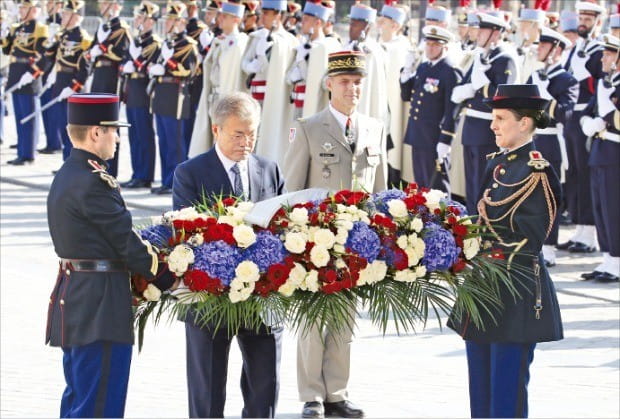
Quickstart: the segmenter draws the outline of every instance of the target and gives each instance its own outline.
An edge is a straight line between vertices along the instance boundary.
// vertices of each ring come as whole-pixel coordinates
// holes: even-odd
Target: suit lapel
[[[253,202],[257,202],[261,200],[261,193],[263,185],[263,177],[262,168],[254,156],[250,154],[248,161],[248,170],[250,190],[250,200]]]
[[[215,185],[217,185],[214,191],[220,189],[221,193],[225,195],[231,195],[233,192],[233,186],[222,162],[221,161],[215,150],[215,147],[213,147],[211,156],[212,164],[213,171],[208,170],[208,166],[206,167],[207,171],[205,173],[205,179],[213,179]]]
[[[342,144],[345,149],[351,152],[350,146],[347,143],[344,137],[344,133],[342,131],[338,122],[329,109],[328,106],[323,112],[321,119],[324,127],[330,136],[341,144]]]

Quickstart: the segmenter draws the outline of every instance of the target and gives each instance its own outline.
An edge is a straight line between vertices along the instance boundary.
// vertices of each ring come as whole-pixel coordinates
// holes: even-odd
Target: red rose
[[[267,297],[270,292],[275,291],[278,289],[276,287],[274,290],[273,284],[272,284],[268,281],[265,279],[261,279],[255,283],[254,293],[259,295],[263,297]]]
[[[319,204],[319,211],[322,212],[327,212],[329,204],[328,202],[323,202]]]
[[[236,242],[232,234],[233,230],[233,227],[227,224],[216,224],[209,227],[203,234],[205,241],[209,242],[221,240],[225,242],[230,245],[235,245]]]
[[[461,212],[459,208],[452,206],[448,206],[448,211],[449,211],[453,214],[459,216]]]
[[[496,248],[492,248],[489,257],[496,259],[505,260],[506,258],[502,250],[503,249]]]
[[[457,273],[463,270],[467,265],[467,263],[462,259],[460,257],[454,265],[453,263],[452,270],[455,273]]]
[[[227,207],[235,205],[237,201],[237,199],[233,197],[230,197],[222,199],[222,205],[225,207]]]
[[[268,281],[272,283],[276,290],[277,289],[286,282],[290,273],[291,269],[287,265],[281,264],[276,264],[270,266],[267,271],[266,276]]]
[[[183,228],[183,222],[184,220],[175,219],[174,221],[173,219],[173,226],[175,230],[179,230]]]
[[[411,211],[415,209],[420,205],[424,205],[426,202],[426,198],[423,196],[419,194],[415,194],[407,197],[402,201],[406,203],[407,209]]]
[[[319,213],[315,212],[311,214],[310,213],[308,218],[310,226],[317,226],[319,223]]]
[[[337,281],[338,277],[337,273],[335,270],[328,268],[321,268],[318,272],[318,279],[324,283],[333,283]]]
[[[338,282],[327,283],[329,284],[324,284],[322,288],[320,289],[326,294],[332,294],[341,291],[343,288],[342,283],[337,281]]]
[[[465,225],[459,224],[457,224],[453,226],[453,233],[459,236],[463,236],[467,235],[468,231],[467,227]]]
[[[224,291],[224,287],[220,280],[211,277],[205,272],[197,270],[187,270],[184,275],[184,284],[189,287],[190,290],[195,292],[202,291],[206,291],[215,295],[221,295]]]
[[[393,249],[394,256],[393,257],[393,262],[395,269],[400,270],[404,270],[408,268],[408,258],[407,254],[403,250],[398,247],[397,247]]]
[[[416,182],[411,182],[413,183],[410,183],[405,187],[404,192],[408,195],[412,193],[416,193],[418,186]]]
[[[356,205],[365,200],[368,198],[368,194],[365,192],[361,191],[357,191],[355,192],[351,192],[351,193],[346,199],[346,203],[349,205]]]

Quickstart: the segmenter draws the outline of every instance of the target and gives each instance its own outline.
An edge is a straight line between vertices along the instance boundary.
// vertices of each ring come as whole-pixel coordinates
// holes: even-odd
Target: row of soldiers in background
[[[367,72],[358,109],[363,114],[382,119],[387,127],[390,183],[415,180],[421,185],[450,189],[454,195],[464,197],[473,215],[488,154],[498,150],[490,126],[491,114],[482,100],[493,95],[498,84],[532,82],[552,101],[549,111],[556,125],[537,132],[536,145],[562,176],[565,187],[565,206],[578,229],[568,243],[557,244],[557,223],[543,250],[549,266],[555,263],[555,247],[578,253],[595,251],[597,239],[606,259],[588,278],[618,279],[620,229],[617,218],[618,198],[615,193],[599,190],[618,168],[620,151],[613,113],[600,116],[600,107],[587,104],[608,93],[615,105],[615,93],[597,88],[599,83],[615,77],[615,67],[603,71],[603,50],[611,48],[620,29],[620,15],[611,15],[606,44],[599,36],[607,10],[593,2],[577,2],[576,11],[563,11],[559,17],[542,9],[551,2],[537,1],[534,9],[522,8],[514,25],[509,15],[495,8],[468,10],[466,0],[458,13],[458,35],[450,32],[452,12],[442,7],[427,7],[422,39],[417,45],[403,34],[409,10],[389,0],[380,12],[360,2],[351,6],[348,44],[344,45],[333,32],[334,1],[308,1],[303,8],[282,0],[211,2],[205,10],[204,23],[199,20],[199,1],[172,1],[161,14],[153,2],[143,1],[136,13],[133,31],[118,19],[122,1],[99,1],[103,21],[92,40],[79,26],[83,1],[67,1],[61,14],[61,30],[51,35],[44,24],[36,22],[36,1],[23,0],[20,5],[21,24],[3,29],[3,49],[12,55],[7,87],[21,85],[13,96],[17,120],[34,112],[41,85],[49,87],[41,97],[42,104],[57,102],[43,114],[48,142],[44,152],[60,149],[60,140],[68,155],[69,143],[64,130],[67,96],[81,89],[92,72],[91,91],[122,93],[132,127],[129,136],[134,174],[125,187],[150,187],[153,180],[155,163],[155,131],[159,139],[162,185],[152,192],[169,194],[175,165],[208,149],[212,144],[209,110],[220,95],[235,91],[248,91],[264,106],[256,152],[281,163],[294,135],[290,125],[296,117],[306,118],[326,106],[328,98],[323,82],[329,53],[344,49],[365,51]],[[12,162],[19,165],[34,158],[34,123],[18,124],[18,158]],[[165,20],[165,41],[153,34],[153,27],[160,14]],[[324,163],[327,183],[334,162],[316,155]],[[116,174],[116,158],[110,162],[110,172]],[[611,118],[604,126],[598,116]],[[511,41],[511,28],[517,28]]]

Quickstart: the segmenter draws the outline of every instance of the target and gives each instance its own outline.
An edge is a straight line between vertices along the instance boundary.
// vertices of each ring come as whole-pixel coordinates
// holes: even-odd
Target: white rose
[[[345,212],[341,212],[343,213],[337,213],[336,216],[336,221],[353,221],[353,215],[349,213]]]
[[[343,269],[347,267],[347,265],[346,264],[342,258],[337,258],[335,262],[335,267],[339,269]]]
[[[307,234],[307,240],[311,242],[314,242],[314,235],[320,228],[321,227],[314,226],[306,227],[308,226],[304,226],[299,228],[299,231],[303,232]]]
[[[427,268],[423,265],[419,265],[415,270],[415,273],[416,277],[421,278],[425,276],[427,272]]]
[[[440,200],[446,197],[446,195],[443,191],[432,189],[428,192],[423,193],[423,196],[427,199],[425,204],[429,210],[433,211],[435,209],[439,207]]]
[[[196,233],[189,238],[187,242],[192,246],[196,247],[202,245],[204,242],[204,236],[201,234]]]
[[[236,225],[237,225],[242,223],[244,218],[246,214],[244,211],[236,207],[228,207],[227,210],[228,215],[233,219]]]
[[[338,228],[337,233],[335,239],[336,243],[339,244],[344,245],[346,242],[348,238],[348,230],[344,228]]]
[[[339,253],[345,253],[346,250],[344,245],[340,244],[335,244],[333,248],[334,252]]]
[[[290,219],[292,223],[302,226],[308,224],[308,212],[306,208],[294,208],[289,215],[289,219]]]
[[[407,235],[402,235],[398,237],[397,242],[398,247],[404,250],[405,249],[408,247],[408,239]]]
[[[336,212],[339,213],[343,213],[347,211],[347,207],[345,205],[341,204],[336,204]]]
[[[353,222],[349,220],[340,220],[336,219],[334,223],[338,229],[342,229],[348,232],[350,230],[353,228]]]
[[[397,199],[393,199],[387,202],[388,212],[395,218],[400,218],[407,217],[408,213],[406,205],[402,200]]]
[[[194,207],[187,207],[180,210],[177,215],[177,219],[186,220],[193,220],[197,218],[198,218],[199,214]]]
[[[406,270],[398,271],[394,274],[394,279],[395,281],[404,282],[410,282],[408,281],[409,277],[409,271],[407,268]]]
[[[279,287],[278,292],[287,297],[289,297],[293,294],[297,287],[290,281],[288,281]]]
[[[315,245],[310,252],[310,259],[313,264],[318,267],[323,267],[327,265],[330,259],[330,255],[327,249],[321,246],[317,246]]]
[[[307,274],[307,273],[305,269],[301,264],[297,263],[294,263],[295,267],[290,271],[289,276],[287,282],[291,282],[292,285],[299,286],[302,284]]]
[[[409,246],[415,249],[416,253],[423,255],[425,250],[425,244],[424,240],[415,235],[410,235],[409,238]]]
[[[246,283],[255,282],[260,278],[260,272],[258,266],[254,262],[248,261],[244,261],[239,264],[235,270],[236,278],[237,278]]]
[[[162,293],[161,292],[155,285],[149,283],[143,293],[143,297],[147,300],[150,301],[158,301],[160,298]]]
[[[254,206],[254,203],[250,201],[240,201],[239,203],[238,201],[237,207],[239,210],[247,214],[248,213],[251,211]]]
[[[191,248],[184,244],[180,244],[175,247],[168,257],[167,262],[168,262],[169,270],[176,274],[177,276],[181,276],[188,269],[188,265],[194,262],[194,254]]]
[[[218,224],[226,224],[234,227],[235,226],[239,224],[235,218],[229,215],[222,215],[221,217],[220,215],[217,221]]]
[[[418,253],[415,248],[410,247],[406,247],[408,248],[404,249],[406,254],[407,254],[408,260],[408,266],[411,267],[417,265],[420,259],[422,258],[423,254]]]
[[[383,261],[379,260],[375,260],[372,264],[374,272],[376,279],[375,283],[376,282],[382,281],[386,276],[388,268],[386,263]]]
[[[285,235],[285,241],[284,245],[287,250],[292,253],[299,254],[305,251],[306,245],[306,239],[303,233],[290,232]]]
[[[421,219],[416,217],[416,218],[413,219],[410,224],[410,229],[415,232],[418,233],[423,229],[423,223]]]
[[[336,241],[336,237],[333,232],[328,229],[319,229],[314,233],[314,237],[313,241],[314,241],[316,245],[321,246],[327,249],[331,249],[334,245]]]
[[[233,236],[237,243],[240,248],[246,248],[253,244],[256,240],[256,236],[252,227],[244,224],[233,227]]]
[[[305,278],[304,284],[302,284],[301,288],[305,290],[307,290],[311,292],[318,292],[320,288],[318,277],[318,273],[316,270],[313,270],[309,271]]]
[[[480,240],[477,236],[473,238],[465,239],[463,243],[463,250],[465,257],[469,260],[475,257],[478,253],[480,249]]]

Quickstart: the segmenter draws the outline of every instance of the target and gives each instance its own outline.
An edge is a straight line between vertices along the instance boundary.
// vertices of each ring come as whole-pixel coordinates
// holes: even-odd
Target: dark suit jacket
[[[210,202],[214,202],[214,197],[219,195],[228,196],[233,193],[233,188],[214,147],[208,151],[182,163],[175,169],[173,185],[173,208],[177,210],[203,201],[203,195]],[[249,158],[248,165],[250,188],[250,200],[255,203],[284,193],[284,180],[278,165],[274,162],[252,154]]]

